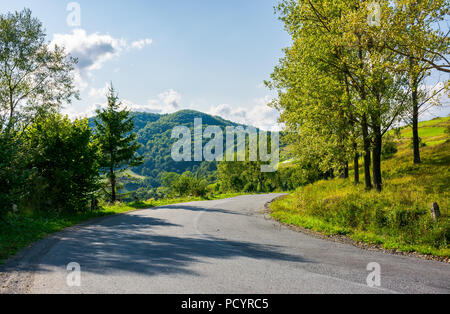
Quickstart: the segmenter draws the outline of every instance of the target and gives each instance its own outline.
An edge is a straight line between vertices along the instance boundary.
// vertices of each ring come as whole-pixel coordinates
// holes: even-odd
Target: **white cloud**
[[[81,72],[95,70],[102,68],[103,63],[119,55],[123,48],[126,47],[126,41],[122,39],[117,39],[109,35],[102,35],[98,33],[95,33],[88,35],[84,29],[76,29],[70,34],[55,34],[50,45],[52,46],[56,45],[65,47],[67,52],[78,59],[77,67]]]
[[[73,74],[74,74],[74,84],[76,88],[77,89],[81,91],[85,90],[88,86],[88,84],[85,79],[83,79],[81,72],[77,69],[76,69]]]
[[[173,89],[170,89],[159,94],[157,98],[149,100],[146,104],[137,104],[132,101],[125,99],[120,99],[123,108],[136,112],[147,112],[163,114],[173,113],[182,109],[180,106],[181,95]],[[105,86],[100,88],[91,88],[88,93],[90,98],[94,104],[89,107],[85,110],[77,110],[73,104],[68,107],[64,108],[63,112],[73,118],[86,117],[90,117],[94,116],[97,109],[106,108],[106,95],[108,91],[109,84],[105,82]]]
[[[165,91],[158,95],[157,99],[150,99],[146,105],[142,105],[136,106],[132,109],[138,111],[151,112],[163,114],[172,113],[181,110],[180,104],[181,100],[181,95],[173,89],[168,89],[170,90]]]
[[[102,102],[98,102],[90,106],[86,109],[82,111],[78,110],[72,105],[68,107],[64,108],[63,113],[68,115],[71,119],[80,118],[87,118],[95,116],[97,110],[105,109],[107,105],[106,96],[103,96],[104,100]],[[125,108],[132,111],[144,111],[139,109],[143,108],[136,104],[131,101],[124,99],[120,101],[122,105],[121,108]],[[99,89],[95,91],[99,91]]]
[[[208,113],[210,114],[219,116],[223,118],[237,123],[254,126],[261,129],[269,131],[279,131],[281,128],[278,122],[279,114],[277,110],[270,108],[267,104],[271,102],[272,98],[269,96],[266,97],[254,99],[252,105],[248,108],[239,108],[237,109],[228,104],[222,104],[211,108]]]
[[[241,124],[254,126],[263,130],[270,131],[280,131],[282,128],[278,122],[279,116],[278,111],[268,106],[272,99],[270,96],[253,99],[251,106],[245,108],[241,107],[237,108],[227,104],[223,104],[212,107],[206,113],[219,116],[225,119]],[[142,112],[149,112],[163,114],[167,114],[176,112],[182,109],[193,108],[195,106],[181,106],[181,95],[172,88],[161,93],[155,98],[150,100],[145,104],[137,104],[131,101],[125,99],[121,99],[122,105],[131,111]],[[109,85],[105,82],[105,86],[97,89],[91,88],[89,92],[89,96],[96,101],[101,102],[89,107],[88,109],[81,113],[73,108],[68,108],[64,111],[71,117],[90,117],[95,115],[95,110],[106,107],[106,100],[105,96]]]
[[[179,107],[179,103],[181,100],[181,95],[177,92],[172,89],[170,89],[158,95],[159,99],[166,105],[176,109]]]
[[[77,109],[75,103],[63,108],[63,113],[69,116],[69,118],[73,119],[80,118],[87,118],[95,116],[96,109],[99,109],[105,106],[106,104],[103,105],[97,104],[89,106],[87,109],[83,110]]]
[[[75,81],[76,85],[80,90],[84,90],[89,85],[86,81],[91,75],[91,71],[101,69],[105,62],[117,57],[125,50],[137,49],[140,50],[152,43],[151,39],[144,39],[132,42],[129,46],[125,39],[119,39],[107,34],[94,33],[88,34],[84,29],[76,29],[68,34],[54,34],[50,46],[58,45],[65,48],[67,53],[79,60],[76,66]]]
[[[106,99],[106,96],[109,89],[110,85],[109,83],[105,83],[105,86],[97,89],[95,88],[91,88],[89,91],[89,97],[93,100],[97,101],[102,99],[102,100]]]
[[[153,41],[151,40],[153,39],[144,39],[132,42],[131,47],[131,48],[141,50],[146,46],[151,45]]]
[[[122,105],[132,111],[139,112],[150,112],[154,113],[163,114],[173,113],[182,109],[180,105],[181,99],[181,95],[173,89],[170,89],[159,94],[156,99],[152,99],[148,100],[147,104],[137,104],[131,101],[125,99],[121,99]],[[98,99],[96,100],[104,99],[109,86],[107,83],[105,87],[97,89],[92,88],[89,93],[89,96],[93,99]],[[97,109],[98,105],[90,108],[87,112],[95,112],[95,109]]]
[[[238,123],[245,124],[247,124],[248,120],[247,117],[247,113],[245,110],[241,109],[234,109],[231,105],[227,104],[221,104],[219,105],[211,108],[208,113],[212,115],[216,115],[228,120]]]

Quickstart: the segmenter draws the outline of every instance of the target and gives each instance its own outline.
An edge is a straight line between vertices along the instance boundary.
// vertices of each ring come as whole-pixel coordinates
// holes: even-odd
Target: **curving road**
[[[73,228],[45,240],[22,254],[20,263],[6,271],[16,273],[3,288],[14,289],[14,281],[24,291],[34,293],[450,293],[450,268],[448,264],[363,250],[352,246],[318,239],[291,230],[271,220],[263,213],[265,204],[280,195],[271,195],[243,196],[230,199],[174,205],[139,211],[103,219]],[[369,288],[365,281],[370,272],[365,269],[370,262],[377,262],[381,267],[381,288]],[[81,287],[68,287],[66,265],[72,262],[81,264]]]

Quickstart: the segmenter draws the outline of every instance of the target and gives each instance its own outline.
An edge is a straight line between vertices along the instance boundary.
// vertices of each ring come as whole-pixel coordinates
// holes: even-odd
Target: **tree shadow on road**
[[[149,210],[183,210],[195,212],[200,212],[219,213],[237,215],[247,216],[249,214],[241,211],[235,211],[226,209],[207,207],[196,206],[192,205],[181,204],[179,205],[169,205],[158,207]]]
[[[63,269],[71,262],[79,263],[83,272],[88,272],[100,274],[110,274],[118,272],[126,272],[137,273],[148,276],[166,274],[184,274],[199,275],[188,267],[195,263],[214,263],[213,259],[230,259],[240,257],[252,258],[259,260],[271,260],[303,263],[308,261],[299,256],[282,252],[284,247],[214,238],[174,236],[159,235],[151,231],[161,227],[177,228],[181,227],[161,219],[139,215],[131,215],[113,219],[109,219],[97,225],[84,226],[74,231],[67,232],[56,246],[48,252],[40,262],[38,271],[48,271],[50,265]]]

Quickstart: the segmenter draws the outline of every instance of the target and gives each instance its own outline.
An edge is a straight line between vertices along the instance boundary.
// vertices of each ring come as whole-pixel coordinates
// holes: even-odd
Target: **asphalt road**
[[[181,204],[140,211],[108,218],[70,229],[40,245],[40,253],[26,252],[20,259],[34,263],[33,270],[28,269],[28,280],[21,279],[20,274],[28,267],[23,263],[16,268],[16,284],[27,281],[27,292],[36,293],[225,293],[404,293],[450,293],[450,265],[442,263],[364,250],[349,245],[318,239],[289,229],[268,218],[263,212],[265,204],[280,195],[242,196],[231,199]],[[81,267],[81,287],[71,287],[67,286],[67,264],[77,262]],[[381,287],[369,288],[366,282],[368,274],[367,265],[374,262],[381,266]]]

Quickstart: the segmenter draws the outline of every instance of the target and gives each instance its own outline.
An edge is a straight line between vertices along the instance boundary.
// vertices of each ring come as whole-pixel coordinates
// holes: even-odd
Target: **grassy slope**
[[[0,264],[6,259],[21,250],[27,247],[34,242],[45,237],[50,234],[60,231],[66,228],[89,220],[94,218],[112,215],[129,212],[138,209],[145,209],[160,206],[179,203],[227,198],[234,197],[242,194],[234,193],[236,194],[227,194],[217,195],[212,198],[200,198],[188,197],[173,199],[164,199],[157,201],[151,200],[147,202],[140,202],[127,204],[119,203],[113,205],[103,206],[100,211],[67,215],[36,214],[32,215],[19,214],[7,216],[7,223],[0,220]]]
[[[399,152],[392,158],[383,162],[384,191],[380,194],[376,192],[366,192],[362,185],[355,187],[350,180],[337,179],[328,181],[322,181],[300,188],[293,194],[272,204],[272,216],[283,223],[300,226],[329,235],[336,234],[344,234],[358,241],[382,245],[384,248],[446,257],[450,255],[449,243],[450,231],[450,217],[449,213],[450,197],[450,136],[444,132],[450,123],[450,118],[442,118],[421,123],[420,136],[427,146],[421,149],[423,164],[413,166],[410,145],[412,133],[410,127],[402,129],[398,143]],[[433,222],[430,217],[431,202],[438,202],[442,215],[438,222]]]

